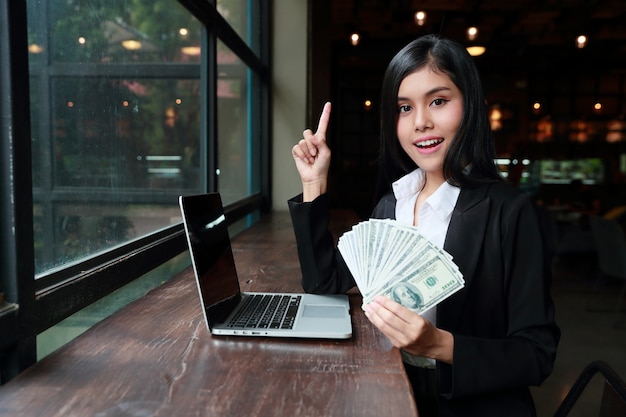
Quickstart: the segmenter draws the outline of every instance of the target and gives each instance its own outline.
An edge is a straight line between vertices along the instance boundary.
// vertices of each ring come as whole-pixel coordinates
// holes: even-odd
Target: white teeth
[[[431,139],[433,140],[428,140],[417,143],[416,146],[421,147],[426,147],[435,145],[442,142],[444,140],[438,139]]]

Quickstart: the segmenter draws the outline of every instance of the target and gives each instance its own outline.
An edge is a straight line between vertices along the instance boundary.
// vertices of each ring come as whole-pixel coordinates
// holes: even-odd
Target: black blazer
[[[439,416],[536,416],[534,405],[528,386],[541,384],[552,370],[560,334],[554,319],[554,307],[550,296],[551,268],[535,209],[528,195],[503,182],[472,188],[463,188],[456,203],[443,248],[452,255],[465,279],[465,287],[437,306],[437,327],[454,333],[454,365],[437,362]],[[305,291],[316,293],[342,293],[355,286],[354,281],[334,244],[333,238],[327,230],[329,207],[327,194],[310,203],[301,203],[301,195],[289,201],[303,277],[302,282]],[[380,200],[371,215],[375,218],[395,218],[395,197],[390,193]]]

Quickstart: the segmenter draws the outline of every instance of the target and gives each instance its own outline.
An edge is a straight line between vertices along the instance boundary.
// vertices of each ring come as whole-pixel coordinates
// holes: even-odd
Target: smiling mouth
[[[415,144],[418,148],[427,149],[427,148],[431,148],[438,145],[444,141],[443,139],[431,139],[429,140],[422,141],[420,142]]]

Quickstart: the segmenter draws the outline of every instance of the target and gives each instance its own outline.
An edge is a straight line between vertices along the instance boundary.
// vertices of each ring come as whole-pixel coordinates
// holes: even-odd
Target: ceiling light
[[[191,45],[193,46],[186,46],[181,48],[181,52],[185,55],[190,56],[199,56],[201,53],[201,47],[199,46],[195,46]]]
[[[470,55],[473,56],[479,56],[485,53],[486,52],[486,48],[483,46],[476,45],[474,46],[470,46],[466,48]]]
[[[38,54],[43,52],[43,47],[40,45],[36,44],[32,44],[28,46],[28,49],[29,53],[36,54]]]
[[[132,39],[126,39],[128,40],[123,40],[121,43],[124,48],[132,51],[141,49],[142,45],[140,41]]]
[[[496,105],[490,110],[489,115],[490,125],[492,130],[495,131],[501,130],[503,126],[502,123],[502,113],[498,105]]]
[[[355,46],[359,44],[360,40],[360,35],[357,33],[352,33],[350,37],[350,41],[353,46]]]
[[[417,11],[414,16],[415,23],[419,26],[423,26],[425,23],[426,16],[426,12],[422,11]]]
[[[467,32],[467,39],[471,41],[475,40],[477,38],[478,32],[478,28],[474,26],[470,26],[472,27],[468,27]]]
[[[587,37],[584,35],[579,35],[576,39],[576,44],[577,48],[581,49],[585,47],[587,43]]]

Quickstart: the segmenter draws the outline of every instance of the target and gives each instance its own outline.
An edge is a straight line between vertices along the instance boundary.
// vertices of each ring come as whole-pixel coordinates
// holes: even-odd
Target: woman
[[[425,236],[452,255],[465,280],[465,287],[422,316],[385,297],[378,297],[365,307],[366,315],[401,351],[421,416],[534,416],[536,412],[528,386],[541,384],[552,370],[560,333],[554,321],[554,311],[549,292],[550,262],[543,249],[543,240],[534,208],[529,197],[502,180],[494,164],[495,152],[479,75],[472,59],[462,46],[452,41],[429,35],[411,42],[392,59],[384,76],[381,99],[381,174],[387,189],[373,211],[373,218],[391,218],[415,226]],[[324,108],[317,131],[306,130],[292,152],[303,186],[303,194],[289,202],[303,276],[303,286],[306,291],[320,293],[342,293],[354,286],[354,281],[324,226],[328,221],[327,179],[330,155],[325,139],[331,108],[329,103]]]

